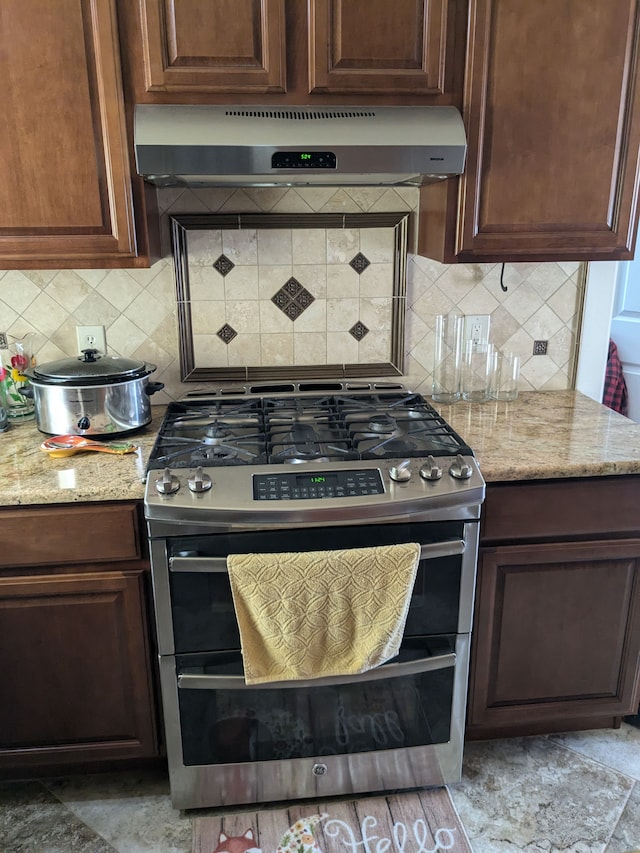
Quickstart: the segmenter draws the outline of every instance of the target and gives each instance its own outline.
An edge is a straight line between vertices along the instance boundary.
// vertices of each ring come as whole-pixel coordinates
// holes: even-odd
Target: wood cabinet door
[[[405,95],[441,95],[445,93],[449,69],[446,62],[448,42],[454,35],[449,16],[452,4],[447,0],[309,0],[309,93]]]
[[[135,266],[136,249],[130,175],[115,16],[115,0],[2,0],[0,7],[0,76],[2,80],[3,127],[0,137],[0,268],[38,268]]]
[[[468,138],[467,164],[458,186],[431,186],[422,191],[420,253],[445,261],[617,260],[632,257],[637,224],[637,189],[640,173],[639,0],[573,0],[520,3],[509,0],[471,0],[463,109]],[[446,209],[446,235],[439,234]]]
[[[0,682],[3,686],[3,700],[0,704],[0,769],[64,764],[127,758],[148,758],[157,754],[145,609],[143,603],[143,571],[119,572],[114,572],[0,578]]]
[[[640,138],[638,67],[638,0],[565,0],[537,0],[523,5],[512,0],[477,0],[472,6],[470,49],[465,93],[469,151],[462,196],[460,241],[458,252],[461,260],[489,255],[495,260],[522,255],[604,259],[629,258],[634,247]]]
[[[640,652],[640,539],[558,543],[481,548],[473,634],[467,735],[495,737],[504,732],[556,730],[561,721],[623,715],[638,711],[638,656]]]
[[[284,0],[182,0],[178,3],[170,0],[141,0],[141,8],[146,91],[155,92],[282,93],[286,92]]]

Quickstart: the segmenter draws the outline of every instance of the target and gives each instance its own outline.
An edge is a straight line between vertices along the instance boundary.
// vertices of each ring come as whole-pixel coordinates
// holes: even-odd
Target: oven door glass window
[[[285,532],[268,532],[171,539],[168,544],[170,565],[180,563],[180,570],[170,570],[169,578],[175,648],[177,653],[239,649],[240,642],[229,581],[224,562],[229,553],[260,553],[290,551],[326,550],[329,541],[332,548],[352,548],[414,541],[424,546],[463,539],[463,524],[457,523],[404,524],[294,530]],[[462,556],[454,555],[420,560],[405,628],[405,637],[453,633],[457,631],[462,563]],[[212,558],[210,571],[202,558]]]
[[[347,754],[439,744],[449,741],[455,666],[454,650],[455,636],[407,641],[393,663],[398,664],[398,673],[406,663],[412,669],[411,673],[384,677],[386,664],[376,671],[380,678],[362,681],[356,676],[337,683],[297,687],[290,681],[287,687],[246,687],[241,674],[243,665],[238,655],[179,656],[176,661],[180,721],[184,764],[188,766],[252,762]],[[232,678],[239,684],[237,689],[228,686]],[[189,678],[200,687],[187,687]],[[208,677],[212,686],[205,687]]]

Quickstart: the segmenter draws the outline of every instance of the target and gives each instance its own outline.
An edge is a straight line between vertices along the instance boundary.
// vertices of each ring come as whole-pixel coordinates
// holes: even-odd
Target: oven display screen
[[[384,494],[384,488],[379,470],[345,470],[306,474],[280,473],[253,475],[253,500],[299,500],[337,498]]]
[[[336,475],[310,475],[306,476],[296,476],[296,482],[299,487],[335,486],[338,482],[338,479]]]

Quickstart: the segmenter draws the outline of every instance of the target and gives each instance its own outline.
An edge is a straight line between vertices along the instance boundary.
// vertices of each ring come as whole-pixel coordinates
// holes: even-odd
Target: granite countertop
[[[119,455],[90,451],[63,458],[52,458],[39,447],[48,436],[38,431],[34,420],[12,424],[6,432],[0,434],[0,506],[54,504],[92,501],[141,500],[144,494],[146,464],[166,407],[156,405],[152,410],[152,422],[141,431],[125,438],[139,447],[134,453]]]
[[[443,416],[473,449],[487,482],[629,474],[640,474],[640,426],[579,393],[571,391],[522,392],[515,402],[461,403],[451,405],[433,404]],[[12,425],[7,432],[0,434],[0,506],[59,504],[90,501],[139,500],[143,499],[146,463],[165,410],[165,406],[154,406],[152,424],[129,438],[139,446],[137,452],[121,456],[97,452],[88,452],[54,460],[39,448],[46,436],[38,431],[34,421]]]
[[[522,392],[514,402],[459,403],[448,405],[432,404],[472,448],[487,482],[632,474],[640,474],[640,425],[576,391]]]

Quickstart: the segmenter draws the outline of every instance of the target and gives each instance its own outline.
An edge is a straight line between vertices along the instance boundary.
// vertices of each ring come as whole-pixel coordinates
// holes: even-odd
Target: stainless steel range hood
[[[279,108],[253,106],[137,105],[135,115],[135,148],[137,172],[148,181],[159,186],[191,185],[198,186],[418,185],[461,173],[465,167],[466,137],[460,113],[453,107],[301,107]]]

